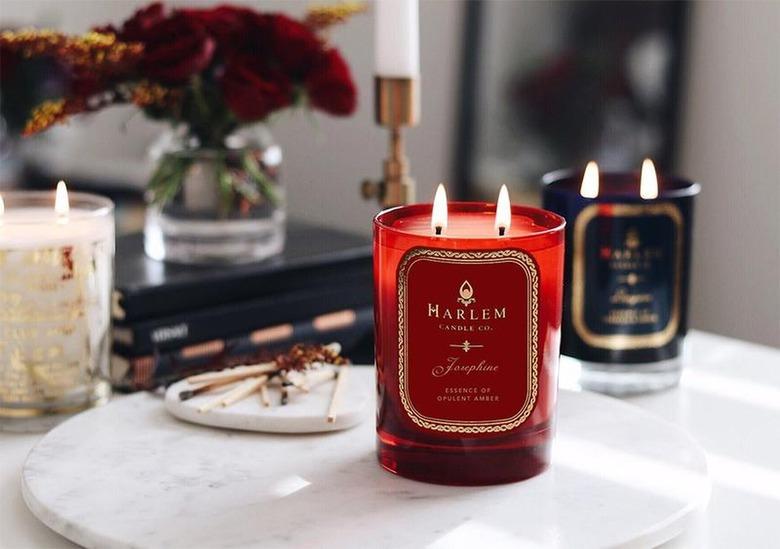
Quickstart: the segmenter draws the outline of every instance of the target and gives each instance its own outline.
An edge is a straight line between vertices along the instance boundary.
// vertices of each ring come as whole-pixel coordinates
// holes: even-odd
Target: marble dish
[[[221,428],[273,433],[312,433],[343,430],[355,426],[366,417],[370,389],[351,377],[346,379],[347,385],[335,422],[329,423],[326,418],[332,395],[335,381],[329,381],[312,388],[309,393],[302,393],[295,389],[291,389],[288,404],[280,405],[280,391],[270,387],[269,394],[272,406],[266,407],[261,403],[259,394],[254,394],[231,406],[215,408],[207,412],[201,412],[197,409],[206,402],[218,397],[218,394],[205,394],[183,401],[179,399],[179,393],[190,386],[185,380],[172,384],[167,390],[165,396],[165,408],[175,417],[193,423]]]

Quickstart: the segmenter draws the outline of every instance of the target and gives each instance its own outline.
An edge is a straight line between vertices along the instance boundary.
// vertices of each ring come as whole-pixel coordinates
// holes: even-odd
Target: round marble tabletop
[[[679,535],[707,502],[710,484],[703,452],[684,431],[627,403],[594,394],[561,391],[553,464],[545,474],[517,484],[472,488],[431,485],[394,476],[378,467],[374,452],[374,422],[368,420],[349,430],[322,434],[288,435],[226,431],[182,422],[168,415],[160,398],[145,393],[123,398],[70,419],[49,433],[31,452],[22,472],[23,497],[33,513],[53,530],[86,547],[364,547],[544,546],[549,547],[655,546]],[[351,379],[372,393],[373,370],[357,367]]]

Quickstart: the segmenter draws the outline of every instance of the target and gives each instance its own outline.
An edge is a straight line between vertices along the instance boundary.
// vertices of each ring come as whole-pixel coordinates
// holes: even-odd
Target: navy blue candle
[[[563,319],[561,353],[581,362],[580,381],[584,387],[615,394],[627,394],[659,389],[677,384],[681,371],[685,336],[688,328],[688,295],[694,198],[701,188],[698,183],[670,176],[656,176],[651,164],[643,169],[642,177],[636,172],[614,172],[599,174],[594,163],[587,171],[590,185],[583,185],[584,171],[558,171],[543,176],[543,207],[567,219]]]

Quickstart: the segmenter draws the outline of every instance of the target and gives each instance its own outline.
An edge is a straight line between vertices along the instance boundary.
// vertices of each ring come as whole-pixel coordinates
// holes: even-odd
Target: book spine
[[[242,302],[208,310],[202,310],[180,315],[132,323],[115,322],[112,330],[114,348],[127,356],[169,351],[188,345],[258,329],[268,326],[309,319],[334,310],[367,306],[372,304],[372,288],[370,281],[364,280],[358,284],[344,286],[337,290],[315,289],[270,297],[250,302]]]
[[[165,352],[158,352],[137,356],[127,356],[115,350],[111,360],[111,381],[115,388],[124,391],[144,390],[172,382],[195,373],[264,361],[287,349],[295,343],[318,343],[325,344],[337,340],[342,346],[342,353],[346,356],[364,340],[370,338],[373,328],[373,312],[370,306],[356,309],[345,309],[324,314],[302,322],[279,324],[228,338],[219,338]]]
[[[304,267],[274,272],[250,273],[238,269],[233,275],[227,274],[219,280],[209,279],[203,282],[192,282],[185,284],[161,284],[157,286],[136,289],[130,288],[115,289],[112,299],[112,317],[114,321],[128,323],[150,318],[168,316],[184,311],[208,307],[218,304],[256,298],[281,292],[290,292],[305,288],[338,286],[348,281],[372,280],[372,259],[369,251],[356,258],[319,265],[316,269]]]

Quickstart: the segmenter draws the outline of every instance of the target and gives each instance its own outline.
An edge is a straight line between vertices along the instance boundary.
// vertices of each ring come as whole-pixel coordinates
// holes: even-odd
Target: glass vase
[[[152,156],[158,159],[147,188],[147,211],[145,231],[145,252],[154,259],[186,264],[243,263],[258,261],[280,253],[284,245],[286,215],[284,190],[279,180],[282,152],[265,126],[258,126],[229,135],[220,147],[201,147],[196,138],[186,135],[165,135],[153,149]]]

